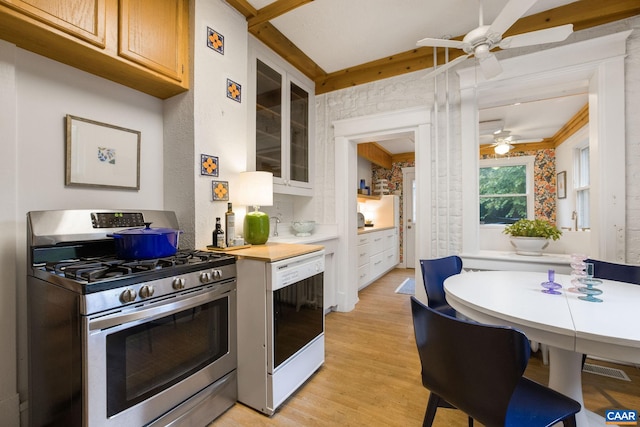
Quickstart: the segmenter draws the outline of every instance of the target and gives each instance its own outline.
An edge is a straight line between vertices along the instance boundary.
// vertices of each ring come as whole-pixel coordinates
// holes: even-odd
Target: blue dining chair
[[[445,279],[453,275],[461,273],[462,267],[462,259],[458,256],[453,255],[447,257],[432,259],[424,259],[420,260],[423,281],[428,300],[429,307],[455,317],[456,313],[454,309],[448,304],[445,298],[445,293],[443,285]]]
[[[575,414],[582,408],[579,402],[523,376],[530,356],[530,344],[524,333],[511,327],[486,325],[448,316],[425,305],[412,296],[411,303],[415,337],[422,368],[422,383],[430,392],[429,399],[422,426],[431,426],[435,417],[437,408],[445,402],[464,412],[471,418],[487,426],[539,427],[548,426],[561,422],[567,427],[576,426]]]
[[[634,265],[613,263],[592,259],[586,259],[584,263],[592,263],[594,266],[594,276],[595,278],[612,280],[636,284],[636,285],[640,285],[640,266]]]

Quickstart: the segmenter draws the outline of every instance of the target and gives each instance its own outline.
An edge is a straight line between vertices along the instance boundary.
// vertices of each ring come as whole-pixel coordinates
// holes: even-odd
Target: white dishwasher
[[[323,307],[324,283],[324,249],[310,253],[272,262],[254,259],[242,258],[237,261],[238,284],[238,401],[271,416],[281,404],[292,394],[324,363],[324,311]]]

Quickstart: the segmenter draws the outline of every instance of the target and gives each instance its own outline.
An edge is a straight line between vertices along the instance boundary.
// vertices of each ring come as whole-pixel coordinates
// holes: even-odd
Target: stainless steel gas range
[[[151,222],[154,227],[179,228],[175,213],[167,211],[64,210],[30,212],[27,217],[28,235],[28,270],[27,277],[29,352],[29,426],[97,427],[118,426],[198,426],[207,424],[237,401],[236,269],[235,258],[227,255],[193,250],[180,250],[174,255],[160,259],[124,260],[117,258],[112,233]]]

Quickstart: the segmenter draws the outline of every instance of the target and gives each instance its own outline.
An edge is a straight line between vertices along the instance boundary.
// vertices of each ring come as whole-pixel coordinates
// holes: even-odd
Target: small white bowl
[[[315,227],[315,221],[294,221],[291,225],[296,232],[296,236],[301,237],[310,236]]]

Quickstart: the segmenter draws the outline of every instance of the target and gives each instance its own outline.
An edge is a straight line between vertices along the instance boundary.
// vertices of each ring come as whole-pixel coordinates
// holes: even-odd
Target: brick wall
[[[334,147],[332,121],[426,105],[435,111],[433,98],[438,97],[437,132],[437,136],[432,147],[432,165],[416,165],[416,167],[431,167],[434,188],[431,203],[434,214],[432,245],[433,252],[445,254],[457,252],[461,247],[461,173],[460,162],[463,143],[460,139],[459,96],[457,75],[451,70],[449,85],[449,99],[450,111],[447,119],[444,99],[445,95],[444,84],[440,77],[436,95],[433,79],[425,79],[425,70],[328,93],[316,97],[317,126],[316,131],[316,195],[313,208],[318,214],[318,221],[335,224],[335,192]],[[575,40],[582,40],[631,29],[635,29],[627,41],[626,76],[626,197],[627,222],[626,237],[627,263],[640,263],[640,184],[640,129],[640,15],[614,23],[579,32],[571,37]],[[500,52],[500,57],[511,55],[513,51]]]

